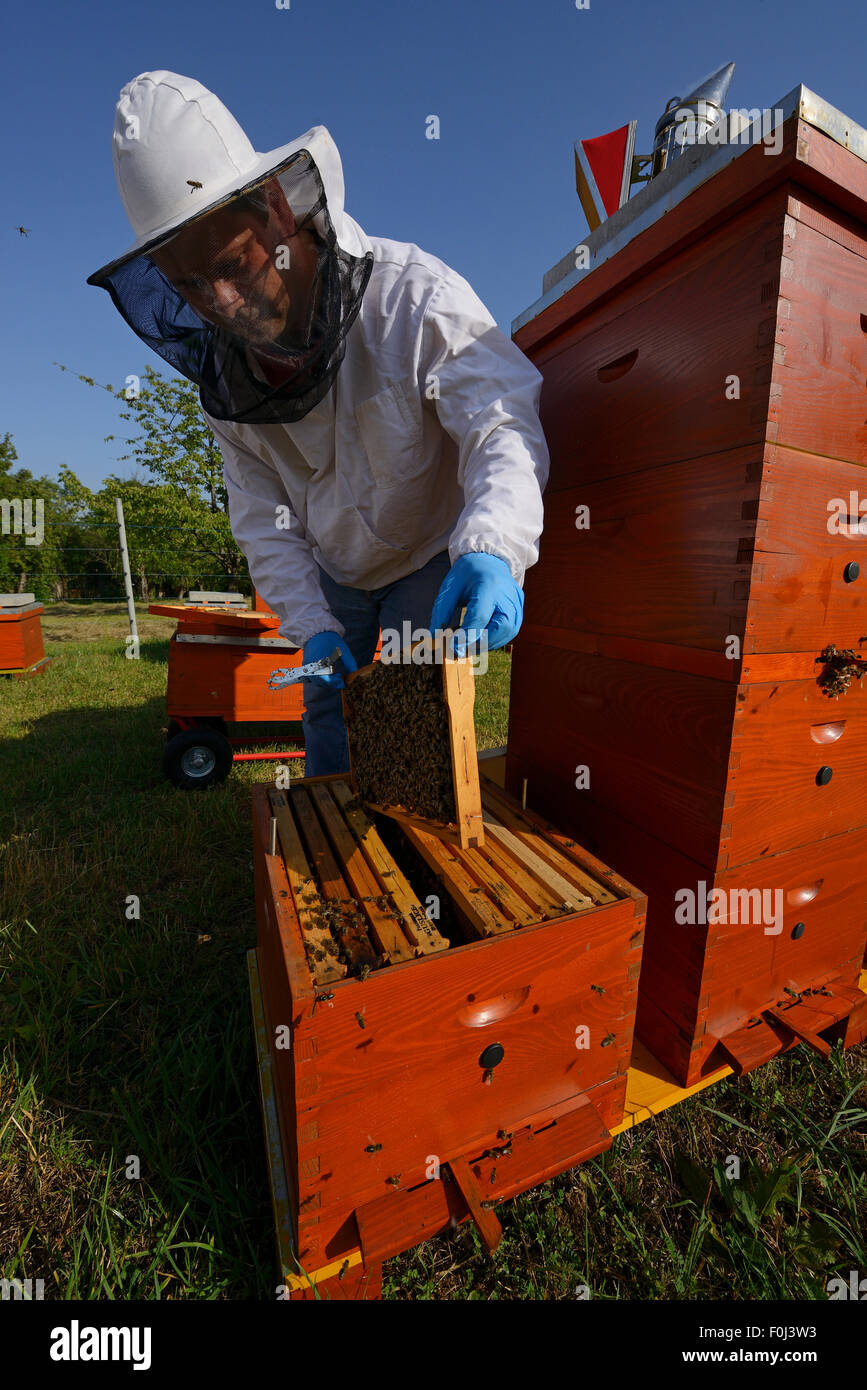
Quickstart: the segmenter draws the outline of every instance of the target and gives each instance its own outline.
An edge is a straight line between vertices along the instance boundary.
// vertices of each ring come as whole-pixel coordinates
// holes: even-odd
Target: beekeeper
[[[116,107],[113,154],[116,179],[136,240],[128,251],[87,280],[106,289],[134,332],[176,370],[198,384],[203,413],[222,453],[231,527],[258,592],[281,619],[280,631],[314,662],[339,646],[344,672],[373,659],[380,630],[444,629],[461,620],[493,649],[511,641],[521,625],[524,571],[537,560],[549,458],[538,416],[541,375],[502,332],[464,278],[417,245],[368,236],[345,211],[341,158],[325,126],[318,126],[268,154],[258,154],[223,103],[195,80],[166,71],[143,73],[123,89]],[[338,670],[305,683],[304,731],[308,777],[348,769]]]

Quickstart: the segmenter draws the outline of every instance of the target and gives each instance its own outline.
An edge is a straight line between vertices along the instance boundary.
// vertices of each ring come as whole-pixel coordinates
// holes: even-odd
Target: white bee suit
[[[438,552],[448,548],[452,562],[465,552],[484,551],[506,559],[518,584],[536,559],[543,520],[542,491],[550,461],[538,414],[542,376],[502,331],[466,281],[437,258],[410,244],[369,237],[375,264],[356,320],[348,334],[344,359],[329,393],[303,419],[292,424],[244,425],[207,418],[222,452],[233,534],[245,555],[256,590],[282,619],[281,633],[300,646],[319,630],[344,630],[327,608],[317,581],[317,562],[336,582],[365,589],[378,588],[419,569]]]
[[[413,573],[446,548],[453,562],[465,552],[483,551],[503,557],[518,584],[537,558],[549,457],[538,414],[542,376],[496,324],[465,279],[414,244],[369,237],[345,211],[342,164],[335,143],[322,125],[268,154],[258,154],[225,105],[195,80],[162,70],[143,74],[124,87],[116,108],[113,150],[118,188],[137,239],[123,255],[88,278],[105,289],[136,334],[175,369],[198,383],[203,412],[222,452],[231,526],[259,593],[281,618],[281,633],[300,646],[323,629],[344,632],[322,596],[317,565],[340,584],[377,589]],[[270,386],[239,332],[197,311],[151,256],[219,210],[277,180],[295,219],[314,235],[321,289],[304,353],[277,342],[268,349],[289,371]]]

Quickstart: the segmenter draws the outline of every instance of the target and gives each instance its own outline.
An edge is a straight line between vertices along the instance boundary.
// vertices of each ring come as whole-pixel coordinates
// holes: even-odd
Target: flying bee
[[[190,187],[191,195],[195,190],[203,188],[202,183],[195,180],[189,179],[186,181]]]
[[[21,236],[28,236],[32,229],[28,229],[23,226],[18,226],[16,229]]]

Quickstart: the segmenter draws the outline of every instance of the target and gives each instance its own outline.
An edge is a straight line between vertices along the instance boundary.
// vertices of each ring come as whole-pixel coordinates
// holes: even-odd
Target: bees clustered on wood
[[[352,967],[352,956],[346,948],[345,940],[348,935],[366,934],[366,921],[354,904],[330,901],[321,897],[313,888],[306,888],[301,895],[302,905],[307,908],[306,920],[309,925],[324,928],[330,936],[317,945],[305,941],[305,950],[309,966],[313,969],[316,962],[323,962],[329,957]],[[364,967],[358,964],[356,974]],[[367,964],[365,978],[371,967]]]
[[[353,775],[358,796],[368,803],[400,808],[408,813],[447,823],[456,819],[452,777],[448,714],[443,695],[441,667],[437,664],[379,663],[365,677],[347,682],[344,705]]]
[[[853,678],[857,678],[860,683],[867,669],[867,660],[852,649],[838,650],[834,644],[829,644],[815,660],[819,663],[824,663],[824,668],[817,678],[819,685],[830,698],[837,698],[847,691]]]

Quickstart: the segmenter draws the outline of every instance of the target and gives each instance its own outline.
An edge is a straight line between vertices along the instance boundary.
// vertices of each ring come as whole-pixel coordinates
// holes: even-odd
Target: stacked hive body
[[[0,673],[21,676],[30,675],[47,665],[50,659],[45,656],[41,627],[41,616],[44,610],[43,604],[36,602],[34,594],[0,594]]]
[[[637,1033],[685,1085],[725,1061],[744,1071],[800,1038],[823,1050],[836,1034],[851,1042],[863,1035],[865,999],[856,986],[867,933],[867,692],[857,677],[836,701],[817,682],[825,647],[867,650],[867,482],[867,135],[800,87],[786,100],[782,148],[772,157],[762,145],[686,154],[604,225],[608,257],[521,317],[514,337],[543,373],[542,419],[553,456],[540,561],[527,575],[525,623],[514,654],[506,786],[516,791],[527,777],[530,800],[649,895]],[[701,910],[714,887],[718,907]]]
[[[644,899],[608,868],[485,782],[485,847],[462,849],[413,826],[382,820],[377,830],[343,777],[303,779],[285,792],[254,788],[254,838],[259,974],[298,1262],[308,1274],[333,1264],[374,1280],[385,1258],[469,1216],[494,1244],[492,1205],[608,1147],[611,1129],[622,1118],[641,953]]]

